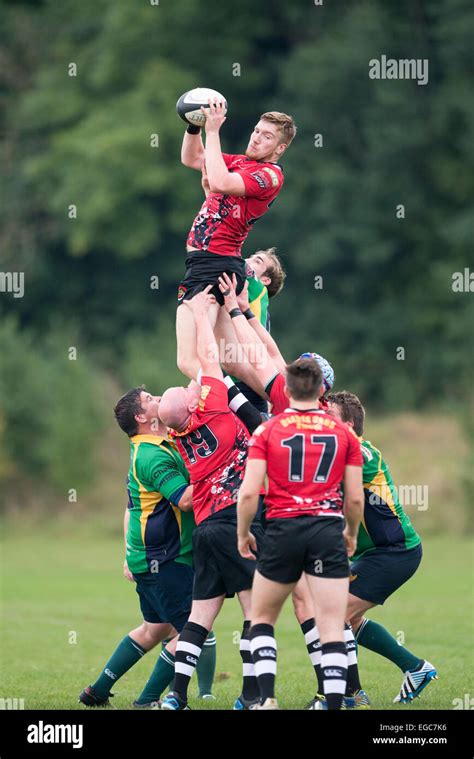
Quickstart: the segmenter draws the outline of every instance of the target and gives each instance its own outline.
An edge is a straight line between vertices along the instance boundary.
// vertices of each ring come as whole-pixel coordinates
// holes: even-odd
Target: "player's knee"
[[[361,624],[363,619],[363,617],[362,613],[356,613],[351,616],[348,616],[347,620],[346,620],[348,624],[350,624],[354,633],[357,631]]]
[[[157,625],[144,621],[141,627],[141,631],[142,647],[148,651],[155,647],[163,638],[163,625]]]
[[[312,609],[308,609],[305,599],[300,596],[295,591],[292,595],[292,599],[294,610],[295,615],[299,623],[301,624],[310,618],[314,616]]]
[[[346,617],[346,621],[354,627],[354,626],[358,627],[360,625],[363,618],[363,615],[367,608],[367,605],[357,597],[349,594]]]

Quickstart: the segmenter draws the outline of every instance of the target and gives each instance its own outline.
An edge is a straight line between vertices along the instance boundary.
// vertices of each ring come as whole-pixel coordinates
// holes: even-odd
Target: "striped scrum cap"
[[[328,392],[333,386],[335,380],[335,376],[334,371],[332,367],[326,359],[320,355],[316,353],[311,352],[307,352],[300,355],[299,358],[313,358],[319,365],[321,369],[323,377],[323,381],[325,392]]]

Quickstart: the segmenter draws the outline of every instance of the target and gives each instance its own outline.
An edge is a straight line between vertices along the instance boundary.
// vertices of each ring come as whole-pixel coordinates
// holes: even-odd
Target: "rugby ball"
[[[222,94],[213,89],[207,88],[196,88],[184,93],[177,102],[176,109],[179,116],[187,123],[201,127],[205,124],[205,115],[200,111],[201,106],[209,108],[209,99],[224,103],[225,111],[227,114],[227,102]]]

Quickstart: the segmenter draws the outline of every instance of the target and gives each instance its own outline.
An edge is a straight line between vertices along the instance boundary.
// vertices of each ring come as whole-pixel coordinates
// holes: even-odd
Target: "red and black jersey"
[[[350,427],[321,409],[299,411],[289,408],[284,412],[275,416],[255,430],[249,442],[249,459],[262,459],[267,461],[268,489],[266,498],[267,518],[281,518],[296,517],[309,514],[316,516],[326,515],[343,517],[343,498],[341,486],[346,465],[362,466],[363,461],[359,440]]]
[[[187,428],[182,432],[171,433],[183,457],[190,476],[190,481],[193,486],[193,507],[196,525],[211,515],[236,503],[239,489],[243,478],[248,449],[249,434],[239,418],[228,408],[228,390],[223,380],[203,375],[201,379],[201,395],[198,408],[192,415]]]
[[[217,193],[209,193],[194,221],[187,240],[187,245],[195,249],[228,256],[240,256],[242,246],[250,230],[252,224],[264,215],[280,191],[284,181],[282,168],[277,164],[252,160],[243,155],[234,155],[222,153],[228,171],[238,173],[242,176],[245,186],[245,196],[239,197]]]
[[[284,374],[280,372],[266,385],[265,390],[272,404],[272,415],[276,415],[281,413],[289,407],[290,401],[284,390],[286,382]],[[328,404],[324,398],[319,398],[319,407],[325,409],[327,408]]]
[[[266,385],[265,390],[272,405],[272,415],[276,415],[281,413],[288,407],[290,402],[288,396],[284,393],[284,389],[286,382],[284,374],[280,372]]]

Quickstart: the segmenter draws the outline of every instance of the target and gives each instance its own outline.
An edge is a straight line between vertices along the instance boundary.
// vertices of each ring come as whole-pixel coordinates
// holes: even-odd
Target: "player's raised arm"
[[[237,338],[247,359],[254,369],[259,380],[264,388],[279,371],[277,364],[271,357],[268,349],[256,332],[249,324],[247,319],[238,306],[237,297],[235,293],[235,280],[231,280],[225,272],[219,280],[219,288],[224,296],[224,305],[232,320]]]
[[[219,131],[226,118],[224,104],[216,101],[209,101],[209,108],[200,108],[206,116],[205,130],[206,136],[205,161],[210,191],[239,197],[245,195],[246,191],[244,180],[238,172],[229,172],[222,154]]]
[[[208,293],[213,285],[208,285],[204,290],[200,292],[191,299],[184,301],[186,307],[188,307],[192,310],[195,319],[197,344],[196,345],[197,357],[201,367],[203,375],[222,379],[223,375],[220,365],[218,348],[214,334],[209,320],[208,313],[210,305],[216,302],[214,297]]]
[[[260,339],[266,346],[270,357],[274,362],[280,372],[284,372],[286,368],[286,362],[281,353],[275,341],[268,331],[263,325],[250,308],[248,296],[248,281],[241,293],[237,297],[238,306],[247,319],[250,325],[254,330]]]
[[[362,470],[361,466],[349,465],[345,465],[344,478],[344,514],[346,522],[346,526],[343,532],[347,551],[349,557],[353,555],[355,551],[358,531],[363,511],[364,503],[364,497],[362,481]]]
[[[189,125],[183,137],[183,141],[181,151],[181,160],[182,164],[189,168],[201,171],[204,162],[205,152],[204,146],[201,135],[201,129],[196,126]]]

